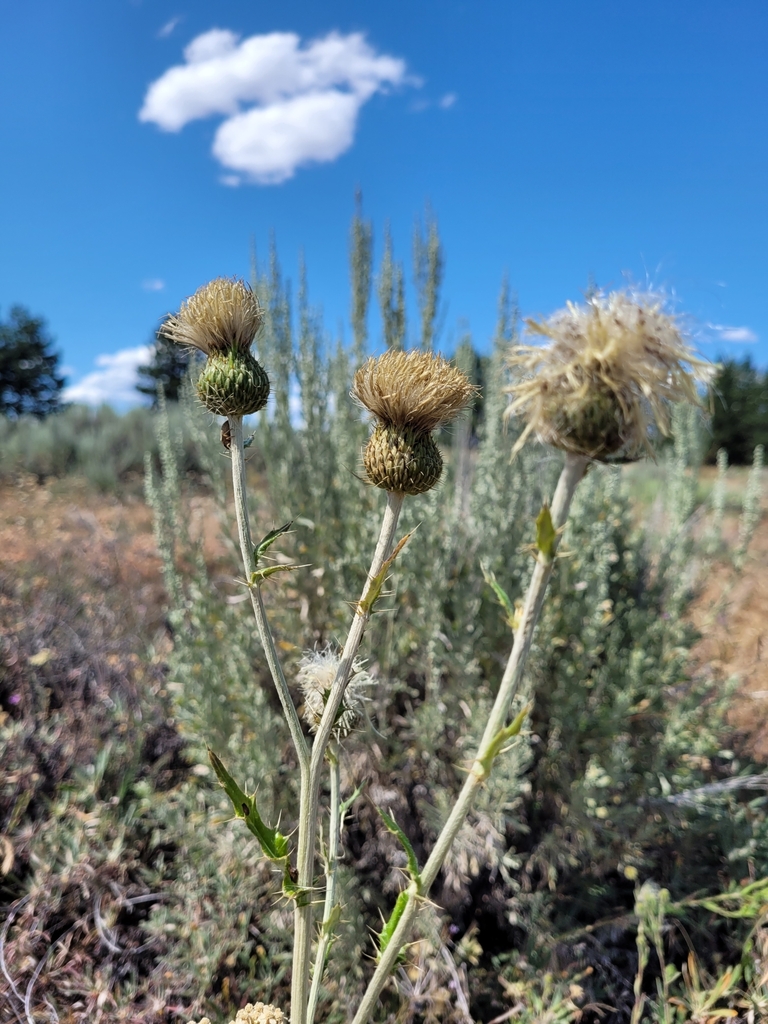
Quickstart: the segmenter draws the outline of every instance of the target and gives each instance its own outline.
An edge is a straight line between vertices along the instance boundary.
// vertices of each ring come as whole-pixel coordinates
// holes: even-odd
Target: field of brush
[[[219,426],[188,402],[164,413],[69,410],[40,424],[3,425],[0,466],[0,1020],[33,1023],[183,1022],[206,1014],[218,1024],[250,1000],[288,1004],[292,914],[270,869],[210,774],[205,747],[211,745],[258,795],[262,815],[289,833],[297,815],[296,765],[241,587]],[[701,466],[700,426],[692,416],[675,420],[675,438],[654,463],[592,469],[579,493],[538,631],[521,700],[535,700],[528,731],[498,764],[420,917],[418,937],[387,991],[379,1020],[400,1024],[628,1022],[645,991],[644,1021],[768,1020],[768,782],[767,521],[762,519],[763,470]],[[511,643],[511,630],[483,569],[516,600],[530,575],[534,519],[559,470],[559,456],[534,445],[510,462],[499,373],[489,372],[483,414],[442,437],[447,474],[437,491],[408,502],[402,530],[419,529],[398,563],[362,648],[373,679],[365,728],[344,741],[342,795],[361,789],[347,820],[341,881],[344,909],[318,1019],[342,1024],[374,965],[372,937],[403,886],[404,855],[375,812],[378,806],[393,813],[423,861],[457,791]],[[308,566],[264,591],[290,683],[302,653],[342,642],[383,512],[381,494],[359,480],[359,450],[367,425],[347,398],[349,368],[336,362],[299,376],[303,423],[278,406],[256,424],[249,469],[256,530],[294,522],[280,553]]]

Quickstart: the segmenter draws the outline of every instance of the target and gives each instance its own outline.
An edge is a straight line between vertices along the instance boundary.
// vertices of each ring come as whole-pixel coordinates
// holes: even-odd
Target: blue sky
[[[649,0],[642,4],[563,0],[356,3],[288,0],[271,5],[233,0],[27,0],[5,5],[0,20],[0,139],[0,316],[17,302],[46,317],[67,365],[72,397],[93,401],[131,397],[134,367],[159,318],[212,276],[248,273],[251,240],[263,257],[274,230],[285,274],[295,279],[301,250],[305,251],[311,300],[323,307],[328,332],[349,335],[347,242],[355,189],[360,186],[380,257],[386,221],[410,278],[411,228],[428,201],[438,218],[446,256],[442,348],[448,351],[467,327],[482,350],[489,344],[502,274],[507,273],[524,315],[546,314],[582,294],[591,274],[602,288],[649,281],[670,293],[693,321],[703,353],[748,353],[768,364],[768,314],[764,297],[768,275],[768,6],[764,0]],[[372,341],[379,341],[378,319],[372,316]]]

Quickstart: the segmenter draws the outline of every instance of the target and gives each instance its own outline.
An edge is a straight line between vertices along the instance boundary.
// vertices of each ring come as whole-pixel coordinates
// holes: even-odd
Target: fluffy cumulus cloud
[[[146,364],[150,361],[153,351],[151,346],[144,345],[128,349],[124,349],[112,354],[104,354],[97,357],[94,364],[99,368],[88,374],[79,382],[66,388],[64,392],[65,401],[97,406],[105,402],[112,405],[127,404],[135,404],[139,397],[136,388],[138,367]]]
[[[289,179],[303,164],[333,161],[352,146],[359,110],[376,93],[407,82],[415,84],[417,80],[408,76],[404,60],[376,52],[359,32],[345,35],[334,32],[304,45],[297,34],[277,32],[240,39],[234,32],[216,28],[194,38],[184,51],[185,63],[171,68],[149,86],[139,118],[168,131],[177,132],[193,120],[216,116],[225,117],[215,134],[212,152],[227,170],[259,184],[275,184]],[[234,184],[231,174],[225,183]]]
[[[756,333],[748,327],[744,326],[712,325],[723,341],[735,343],[754,343],[758,341],[758,337]]]

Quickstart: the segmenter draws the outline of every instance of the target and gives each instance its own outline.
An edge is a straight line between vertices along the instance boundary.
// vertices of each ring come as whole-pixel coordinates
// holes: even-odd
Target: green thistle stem
[[[302,792],[309,773],[309,752],[300,721],[279,661],[275,644],[267,618],[259,586],[254,586],[249,591],[262,645],[272,677],[288,724],[300,767]],[[253,542],[251,537],[246,497],[246,480],[242,420],[242,416],[229,416],[231,439],[231,456],[234,499],[240,544],[246,579],[249,579],[255,567]]]
[[[321,932],[316,954],[307,1014],[307,1024],[313,1024],[316,1012],[326,961],[333,939],[336,910],[336,896],[341,833],[340,765],[337,750],[330,749],[328,755],[330,766],[330,805],[328,846],[326,862],[326,891]]]
[[[557,534],[550,557],[539,556],[528,588],[520,624],[515,634],[514,644],[501,683],[473,764],[455,804],[421,873],[421,896],[427,895],[439,872],[447,854],[469,811],[477,791],[489,775],[498,735],[505,725],[512,702],[518,690],[542,607],[546,589],[553,569]],[[410,896],[404,912],[368,986],[352,1024],[370,1024],[377,1000],[393,970],[398,956],[407,940],[420,903],[416,884],[412,883],[409,890]],[[551,507],[551,520],[556,531],[565,524],[575,490],[587,470],[588,460],[581,456],[568,454],[560,476]]]
[[[314,881],[315,849],[319,804],[319,794],[326,753],[336,718],[370,614],[370,609],[366,599],[394,545],[395,533],[404,498],[403,494],[387,492],[387,502],[378,542],[355,615],[313,744],[307,786],[302,782],[297,861],[299,887],[311,892]],[[291,1024],[307,1024],[307,1009],[313,913],[312,900],[303,905],[296,904],[291,1001]]]

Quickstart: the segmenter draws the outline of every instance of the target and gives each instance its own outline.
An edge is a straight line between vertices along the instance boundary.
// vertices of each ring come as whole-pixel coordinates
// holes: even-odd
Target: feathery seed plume
[[[692,353],[675,318],[665,312],[659,296],[622,291],[592,296],[583,306],[570,303],[543,322],[527,320],[529,331],[551,339],[547,346],[514,346],[508,364],[526,375],[507,390],[514,397],[505,414],[528,421],[514,448],[515,454],[533,432],[544,442],[569,452],[604,462],[612,456],[638,458],[643,451],[653,454],[648,430],[654,425],[666,436],[670,428],[670,404],[682,401],[701,404],[697,385],[710,379],[709,367]]]
[[[327,699],[338,670],[340,658],[330,647],[325,650],[306,653],[300,662],[297,680],[304,697],[304,717],[313,732],[317,730],[324,711]],[[333,736],[338,741],[343,739],[362,723],[364,715],[365,689],[374,684],[372,679],[359,662],[355,660],[333,730]]]
[[[179,313],[169,318],[163,329],[163,334],[175,343],[195,347],[208,356],[215,352],[226,353],[233,349],[248,351],[262,324],[265,314],[251,288],[238,278],[217,278],[200,288],[182,303]]]
[[[251,353],[250,348],[263,321],[264,312],[252,290],[240,279],[217,278],[201,288],[183,303],[178,314],[169,318],[163,329],[164,335],[176,343],[194,347],[203,352],[208,358],[197,382],[198,397],[212,413],[228,416],[249,414],[263,408],[269,396],[269,380],[264,370]]]
[[[355,374],[352,397],[376,416],[378,421],[362,456],[369,482],[391,492],[417,494],[431,489],[439,480],[442,470],[442,458],[430,432],[452,420],[468,406],[477,390],[462,372],[441,357],[428,352],[391,350],[381,356],[367,360]]]

